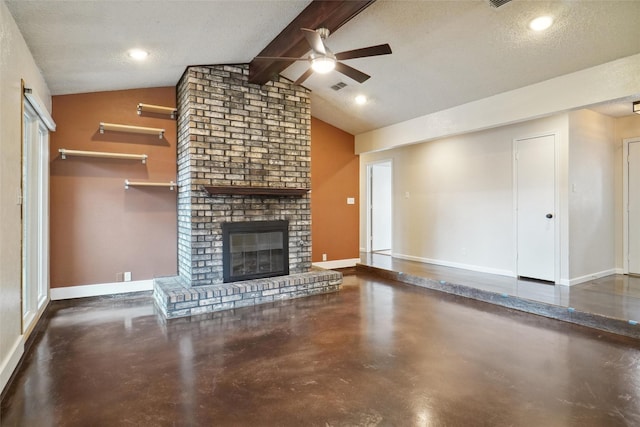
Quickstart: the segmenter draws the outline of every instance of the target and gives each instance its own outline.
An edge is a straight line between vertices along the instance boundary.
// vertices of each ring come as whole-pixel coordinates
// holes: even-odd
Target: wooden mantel
[[[211,195],[243,195],[266,196],[296,196],[300,197],[308,193],[311,189],[301,188],[280,188],[268,187],[246,186],[205,186],[204,189]]]

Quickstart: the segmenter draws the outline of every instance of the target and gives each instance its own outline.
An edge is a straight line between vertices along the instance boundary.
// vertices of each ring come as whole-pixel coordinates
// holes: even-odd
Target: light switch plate
[[[356,204],[355,203],[355,198],[351,197],[348,197],[347,200],[347,204],[352,205]]]

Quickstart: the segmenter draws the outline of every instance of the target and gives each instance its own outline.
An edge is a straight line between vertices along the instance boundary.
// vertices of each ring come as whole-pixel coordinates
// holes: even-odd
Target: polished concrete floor
[[[4,426],[492,426],[640,426],[640,341],[495,306],[474,300],[358,274],[346,277],[341,292],[212,314],[204,318],[166,322],[157,314],[149,294],[51,303],[45,329],[39,335],[1,405],[0,424]]]
[[[460,284],[482,290],[499,293],[504,293],[524,299],[565,307],[572,307],[578,310],[618,319],[640,322],[640,277],[616,274],[592,280],[573,286],[564,286],[492,274],[482,273],[467,270],[411,261],[395,258],[385,254],[369,253],[360,253],[362,264],[397,272]]]

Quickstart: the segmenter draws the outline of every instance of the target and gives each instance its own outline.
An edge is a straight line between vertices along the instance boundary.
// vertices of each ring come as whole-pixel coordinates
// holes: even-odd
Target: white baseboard
[[[319,267],[325,269],[329,269],[344,268],[353,267],[360,262],[360,258],[354,258],[350,259],[346,259],[320,262],[312,263],[313,266]]]
[[[576,285],[603,277],[615,274],[619,274],[615,268],[614,269],[604,270],[603,271],[590,274],[568,280],[566,279],[561,280],[559,284],[565,286],[572,286]]]
[[[24,335],[20,335],[12,346],[4,360],[0,361],[0,392],[2,392],[7,384],[13,373],[17,367],[20,360],[24,352]]]
[[[479,272],[492,274],[511,277],[515,277],[514,271],[498,269],[481,266],[459,263],[447,261],[424,258],[408,255],[393,253],[392,256],[397,258],[431,264],[462,269]]]
[[[97,296],[153,290],[153,280],[139,280],[141,281],[120,282],[101,284],[75,286],[55,288],[50,289],[51,300],[59,300]]]

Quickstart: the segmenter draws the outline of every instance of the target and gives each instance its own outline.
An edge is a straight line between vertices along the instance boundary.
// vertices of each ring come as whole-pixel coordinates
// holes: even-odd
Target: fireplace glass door
[[[288,275],[288,221],[257,221],[253,222],[224,223],[222,226],[223,232],[223,275],[224,282],[230,282],[283,275]]]

